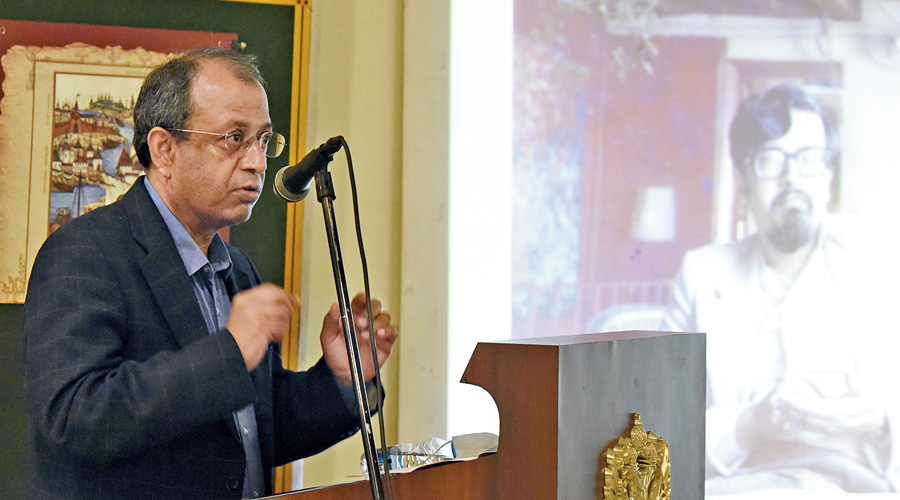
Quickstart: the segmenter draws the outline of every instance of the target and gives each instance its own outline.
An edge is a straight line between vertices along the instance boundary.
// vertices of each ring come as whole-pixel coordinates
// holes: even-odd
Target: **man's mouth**
[[[259,185],[252,185],[250,186],[245,186],[239,189],[238,192],[242,197],[244,199],[253,202],[257,200],[260,194],[261,188]]]
[[[772,204],[772,210],[773,214],[784,213],[793,210],[799,210],[807,213],[811,211],[812,207],[811,198],[805,193],[796,189],[792,189],[783,192],[776,197]]]

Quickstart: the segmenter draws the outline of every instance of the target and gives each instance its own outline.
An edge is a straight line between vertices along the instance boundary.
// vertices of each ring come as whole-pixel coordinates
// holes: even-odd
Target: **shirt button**
[[[249,429],[246,427],[242,427],[243,432],[245,436],[249,434]]]
[[[238,490],[241,486],[241,481],[237,478],[231,478],[227,480],[226,485],[228,489],[234,491],[234,490]]]

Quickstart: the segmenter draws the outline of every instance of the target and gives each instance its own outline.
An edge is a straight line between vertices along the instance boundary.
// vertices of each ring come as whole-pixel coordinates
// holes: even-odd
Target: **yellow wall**
[[[386,426],[388,445],[403,442],[419,442],[432,437],[447,435],[447,313],[450,27],[450,0],[313,0],[307,145],[309,149],[336,135],[344,135],[351,149],[359,188],[363,233],[373,295],[381,298],[400,326],[400,340],[386,366],[385,379],[388,396]],[[304,307],[301,319],[301,345],[308,364],[320,355],[317,337],[323,312],[334,300],[335,292],[320,203],[309,197],[305,208],[302,288]],[[363,441],[356,436],[303,463],[303,487],[346,482],[349,474],[358,474]],[[362,289],[344,156],[339,153],[330,169],[335,180],[337,197],[335,205],[351,295]]]
[[[398,320],[400,315],[401,195],[403,36],[402,2],[398,0],[379,1],[317,0],[312,2],[312,24],[307,149],[317,146],[330,137],[343,134],[352,154],[359,197],[362,229],[369,269],[371,291]],[[308,350],[300,355],[308,366],[322,354],[318,339],[322,316],[336,297],[321,205],[312,192],[305,202],[302,282],[303,312],[301,319],[301,347]],[[350,294],[354,295],[364,289],[355,232],[346,158],[341,151],[330,166],[336,192],[335,209]],[[349,474],[358,474],[363,443],[357,435],[322,454],[303,461],[303,487],[349,481]],[[388,395],[386,430],[388,443],[397,442],[398,345],[382,373]]]

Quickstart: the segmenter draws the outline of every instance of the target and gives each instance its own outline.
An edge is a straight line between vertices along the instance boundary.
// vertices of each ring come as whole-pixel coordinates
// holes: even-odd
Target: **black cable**
[[[378,404],[379,410],[378,418],[382,459],[384,464],[383,468],[376,463],[372,465],[378,467],[379,475],[383,473],[387,483],[386,494],[388,499],[393,499],[390,468],[391,462],[390,456],[387,452],[384,425],[384,394],[381,380],[374,323],[371,302],[367,264],[364,248],[358,206],[358,197],[351,155],[348,144],[342,135],[340,139],[347,159],[356,232],[362,266],[368,321],[368,326],[370,334],[370,346],[372,353],[375,371],[375,381],[378,393]]]

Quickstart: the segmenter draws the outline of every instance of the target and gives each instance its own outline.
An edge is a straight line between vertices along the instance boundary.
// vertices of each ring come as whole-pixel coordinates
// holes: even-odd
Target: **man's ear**
[[[147,142],[152,164],[166,178],[171,177],[177,151],[177,147],[176,140],[169,131],[161,127],[155,127],[148,132]]]
[[[744,195],[748,195],[753,187],[752,183],[756,181],[755,174],[752,178],[748,178],[752,175],[747,168],[739,168],[734,169],[735,174],[734,179],[736,191]]]

